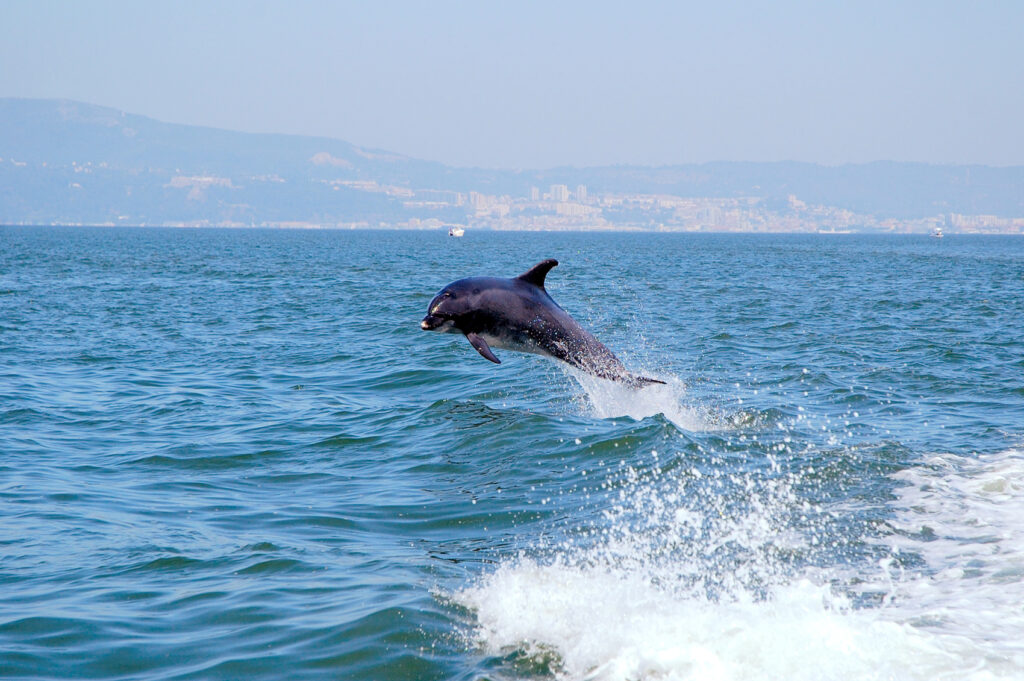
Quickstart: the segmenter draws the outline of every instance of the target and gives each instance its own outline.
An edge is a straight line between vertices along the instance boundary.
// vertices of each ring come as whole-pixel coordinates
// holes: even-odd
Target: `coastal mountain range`
[[[74,101],[0,98],[0,224],[220,224],[240,226],[297,224],[388,226],[422,221],[470,223],[484,205],[474,196],[523,198],[554,185],[585,186],[590,196],[659,196],[728,199],[750,198],[781,214],[799,205],[819,206],[877,219],[911,220],[952,215],[982,215],[1024,218],[1024,166],[1001,167],[890,162],[828,166],[799,162],[723,162],[652,167],[621,165],[600,167],[511,170],[454,167],[324,137],[246,133],[169,123],[108,108]],[[602,219],[649,227],[655,223],[624,210]]]

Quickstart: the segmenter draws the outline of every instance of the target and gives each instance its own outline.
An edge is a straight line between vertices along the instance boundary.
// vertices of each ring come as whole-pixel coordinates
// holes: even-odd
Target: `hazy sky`
[[[730,160],[804,160],[831,164],[883,160],[1024,165],[1024,1],[701,2],[396,2],[225,2],[0,0],[0,96],[68,98],[109,106],[167,121],[250,131],[322,135],[457,165],[532,168],[620,163],[661,164]]]

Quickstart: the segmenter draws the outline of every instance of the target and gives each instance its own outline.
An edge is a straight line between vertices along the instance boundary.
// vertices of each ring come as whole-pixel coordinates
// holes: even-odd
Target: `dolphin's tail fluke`
[[[641,376],[631,375],[625,380],[626,384],[633,388],[639,389],[654,384],[665,385],[667,382],[660,380]]]

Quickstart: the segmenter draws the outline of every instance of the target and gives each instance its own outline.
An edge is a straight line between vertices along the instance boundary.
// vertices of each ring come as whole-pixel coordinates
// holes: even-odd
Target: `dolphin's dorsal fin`
[[[523,274],[518,276],[516,279],[533,284],[540,288],[544,288],[545,277],[550,270],[558,264],[558,261],[554,259],[547,259],[540,262]]]

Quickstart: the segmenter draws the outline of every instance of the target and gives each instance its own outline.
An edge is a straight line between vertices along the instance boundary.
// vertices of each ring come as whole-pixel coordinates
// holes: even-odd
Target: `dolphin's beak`
[[[421,329],[427,331],[434,330],[443,324],[445,320],[438,316],[428,314],[421,322]]]

